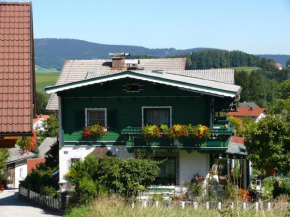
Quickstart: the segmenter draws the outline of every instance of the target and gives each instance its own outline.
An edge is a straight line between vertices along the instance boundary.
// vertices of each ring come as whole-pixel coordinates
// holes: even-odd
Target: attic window
[[[144,85],[140,85],[139,83],[127,83],[126,85],[122,85],[122,90],[128,92],[139,92],[144,90]]]

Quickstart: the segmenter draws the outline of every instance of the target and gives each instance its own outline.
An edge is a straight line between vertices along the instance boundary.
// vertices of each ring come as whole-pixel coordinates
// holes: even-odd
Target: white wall
[[[206,176],[208,174],[209,170],[209,155],[207,154],[202,154],[196,151],[192,151],[192,153],[187,153],[187,151],[180,151],[180,159],[179,157],[180,165],[180,180],[180,184],[184,181],[190,181],[193,176],[198,173],[198,174],[202,176]]]
[[[255,121],[256,123],[260,121],[260,120],[265,117],[267,116],[263,113],[261,113],[256,119]]]
[[[21,181],[25,179],[27,175],[27,161],[26,159],[15,163],[15,183],[14,187],[17,188],[19,188],[19,181]],[[22,173],[21,171],[22,169]]]
[[[60,180],[64,178],[65,174],[68,172],[70,164],[71,164],[71,158],[79,158],[83,160],[86,156],[92,152],[97,146],[63,146],[60,148],[59,155],[59,165],[60,171],[59,169],[60,175]],[[128,153],[125,146],[106,146],[113,154],[120,157],[124,159],[126,159],[130,157],[134,157],[134,153]]]

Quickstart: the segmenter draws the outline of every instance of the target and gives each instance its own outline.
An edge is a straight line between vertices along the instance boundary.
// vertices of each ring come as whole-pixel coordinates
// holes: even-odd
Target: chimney
[[[253,108],[252,105],[251,107],[250,105],[249,107],[252,112]]]
[[[112,63],[112,70],[126,70],[127,68],[125,64],[125,57],[131,55],[128,53],[109,53],[110,57],[111,55]]]

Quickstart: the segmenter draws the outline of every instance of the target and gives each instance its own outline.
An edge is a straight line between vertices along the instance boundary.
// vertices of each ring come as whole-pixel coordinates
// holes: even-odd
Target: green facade
[[[150,82],[127,78],[127,79],[114,80],[101,84],[96,84],[85,86],[63,91],[58,93],[61,98],[62,126],[63,130],[63,139],[64,145],[69,145],[81,143],[85,144],[81,136],[82,130],[85,126],[85,108],[107,108],[107,124],[109,128],[107,133],[100,139],[103,143],[110,144],[117,144],[127,140],[127,136],[121,134],[121,130],[129,126],[138,127],[142,127],[142,106],[172,106],[172,124],[201,124],[210,126],[210,105],[212,96],[210,96],[183,90],[177,87],[157,84]],[[138,92],[127,92],[123,90],[126,83],[138,83],[143,86],[142,91]]]

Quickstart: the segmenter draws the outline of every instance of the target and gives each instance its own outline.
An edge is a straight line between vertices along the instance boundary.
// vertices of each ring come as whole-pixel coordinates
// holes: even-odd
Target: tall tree
[[[48,101],[48,100],[46,95],[47,94],[42,91],[37,90],[36,93],[36,100],[37,114],[45,114],[46,112],[46,108]]]
[[[267,116],[258,122],[256,127],[252,129],[248,128],[244,133],[245,139],[246,137],[245,143],[248,153],[248,159],[252,162],[254,167],[264,172],[270,169],[275,169],[282,172],[285,176],[286,175],[290,174],[290,128],[289,124],[290,118],[290,99],[285,100],[278,100],[276,105],[270,108]]]

